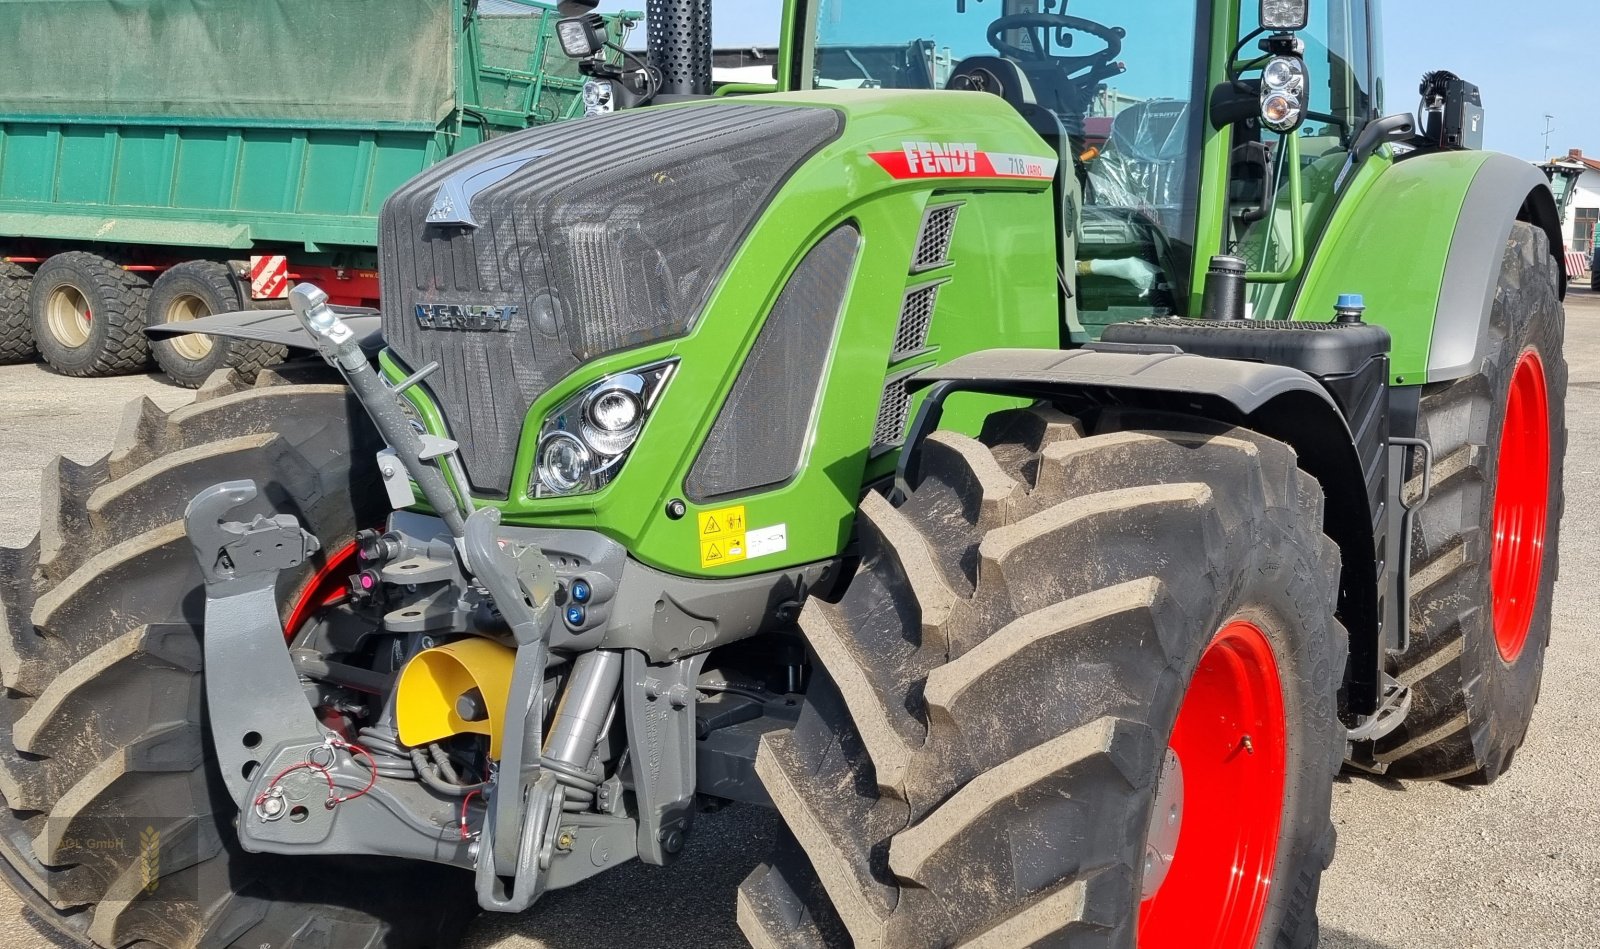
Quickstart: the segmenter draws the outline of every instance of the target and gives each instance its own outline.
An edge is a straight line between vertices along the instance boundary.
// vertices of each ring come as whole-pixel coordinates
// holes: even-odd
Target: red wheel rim
[[[359,555],[359,545],[353,541],[331,555],[306,585],[289,615],[285,625],[285,637],[292,640],[306,623],[320,610],[343,601],[349,594],[348,577],[357,572],[357,559]]]
[[[1538,353],[1530,349],[1521,356],[1512,378],[1500,440],[1493,518],[1493,542],[1491,554],[1491,585],[1494,630],[1498,648],[1506,663],[1517,661],[1526,645],[1539,593],[1547,531],[1550,467],[1549,410],[1545,371]]]
[[[1240,949],[1255,946],[1272,887],[1284,801],[1287,744],[1284,705],[1276,660],[1265,634],[1254,624],[1241,620],[1228,623],[1203,654],[1180,709],[1170,743],[1169,766],[1159,791],[1149,841],[1164,837],[1163,827],[1175,829],[1175,844],[1170,853],[1147,852],[1146,887],[1140,914],[1139,944],[1146,949],[1206,946],[1212,949]],[[1151,875],[1164,861],[1166,872]]]

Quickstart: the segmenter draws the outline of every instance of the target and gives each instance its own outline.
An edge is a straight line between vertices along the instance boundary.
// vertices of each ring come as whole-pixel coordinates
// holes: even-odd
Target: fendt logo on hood
[[[521,308],[514,306],[431,304],[417,304],[415,308],[416,317],[420,328],[427,330],[480,332],[509,332]]]
[[[951,176],[966,175],[977,171],[978,149],[976,143],[938,143],[906,142],[904,148],[908,168],[913,175],[947,175]]]
[[[942,143],[906,141],[900,151],[872,152],[869,156],[892,177],[898,180],[920,179],[967,178],[1023,179],[1047,182],[1054,178],[1059,162],[1053,159],[1024,155],[991,152],[980,149],[976,143]]]

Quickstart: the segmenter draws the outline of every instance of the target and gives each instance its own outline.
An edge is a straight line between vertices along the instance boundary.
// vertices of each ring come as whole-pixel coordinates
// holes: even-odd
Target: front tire
[[[1304,947],[1316,943],[1316,892],[1332,855],[1331,782],[1345,750],[1335,704],[1348,641],[1333,616],[1339,556],[1321,530],[1321,492],[1287,447],[1252,433],[1169,416],[1152,428],[1108,417],[1085,439],[1077,422],[1048,409],[995,415],[980,441],[938,432],[926,444],[921,481],[900,508],[869,494],[860,513],[863,564],[839,603],[808,603],[800,625],[818,661],[796,729],[765,739],[756,768],[795,839],[740,887],[740,923],[755,946],[1113,946]]]
[[[204,711],[203,584],[181,517],[189,498],[215,482],[256,479],[262,494],[236,517],[288,510],[324,542],[324,554],[279,579],[285,615],[302,599],[315,569],[357,529],[377,522],[374,438],[345,386],[327,383],[321,368],[300,385],[275,372],[263,373],[253,388],[220,374],[191,405],[166,414],[145,399],[131,405],[111,456],[84,467],[61,458],[46,468],[41,533],[27,549],[0,549],[0,795],[0,873],[37,915],[79,945],[106,947],[384,947],[424,949],[452,944],[475,909],[469,874],[451,868],[369,859],[295,858],[243,852],[233,829],[237,810],[217,772]]]
[[[1505,773],[1527,733],[1541,686],[1557,574],[1566,438],[1565,406],[1568,372],[1563,352],[1564,324],[1558,277],[1543,230],[1518,222],[1506,247],[1482,367],[1466,378],[1424,388],[1418,434],[1432,444],[1435,457],[1433,497],[1416,515],[1411,556],[1411,648],[1397,660],[1396,677],[1412,690],[1413,708],[1404,724],[1375,748],[1371,758],[1395,777],[1489,783]],[[1420,470],[1408,490],[1420,492]]]

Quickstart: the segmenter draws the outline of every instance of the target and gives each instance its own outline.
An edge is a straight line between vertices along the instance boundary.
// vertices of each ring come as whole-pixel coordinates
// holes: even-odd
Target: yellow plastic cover
[[[465,733],[487,735],[490,739],[490,758],[499,760],[503,727],[516,651],[486,639],[470,638],[419,653],[402,670],[396,696],[396,715],[400,741],[413,748]],[[458,712],[458,700],[476,688],[482,694],[488,715],[483,721],[467,721]]]

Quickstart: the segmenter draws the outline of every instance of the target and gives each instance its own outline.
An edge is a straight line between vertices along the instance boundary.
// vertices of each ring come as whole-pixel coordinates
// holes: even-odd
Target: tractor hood
[[[631,112],[510,135],[442,163],[404,186],[386,204],[381,217],[380,244],[385,339],[393,354],[414,369],[438,362],[442,368],[427,383],[460,449],[474,492],[506,497],[524,421],[537,397],[590,359],[689,333],[752,226],[796,168],[842,133],[843,117],[833,109],[777,105],[705,105]]]

